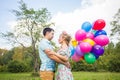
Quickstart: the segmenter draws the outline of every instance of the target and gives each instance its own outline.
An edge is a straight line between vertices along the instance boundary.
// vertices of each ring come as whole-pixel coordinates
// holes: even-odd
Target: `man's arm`
[[[57,55],[58,54],[53,51],[49,49],[46,49],[44,50],[48,57],[53,60],[59,63],[66,64],[67,61],[68,63],[67,56],[65,59],[65,56]],[[60,58],[64,59],[66,60],[61,60]]]
[[[68,58],[65,56],[59,54],[53,51],[50,52],[53,54],[62,60],[62,61],[67,62],[68,62]]]

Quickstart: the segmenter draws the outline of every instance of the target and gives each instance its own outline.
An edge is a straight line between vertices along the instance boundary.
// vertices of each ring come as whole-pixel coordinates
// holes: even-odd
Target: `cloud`
[[[17,24],[17,21],[11,21],[6,24],[9,26],[10,30],[12,30],[12,32]]]
[[[110,32],[111,27],[109,23],[111,22],[109,21],[112,21],[114,15],[118,10],[120,7],[120,1],[118,0],[82,0],[80,4],[81,6],[82,7],[78,8],[71,12],[65,13],[67,12],[63,13],[65,12],[60,12],[60,11],[53,15],[52,20],[51,18],[51,22],[54,22],[55,24],[55,26],[53,27],[55,30],[55,36],[54,40],[57,44],[59,35],[62,31],[66,31],[74,37],[74,35],[76,31],[76,30],[80,29],[83,22],[88,21],[92,23],[96,20],[99,19],[104,19],[106,21],[106,25],[105,30],[107,31],[108,35],[109,35],[111,31]],[[14,30],[14,26],[18,23],[15,21],[10,21],[12,22],[8,22],[8,26],[10,26],[9,29],[10,27],[10,31]]]
[[[61,31],[65,30],[69,33],[72,34],[73,37],[74,35],[76,31],[76,30],[80,29],[83,22],[88,21],[92,23],[96,20],[99,19],[104,19],[106,21],[106,25],[105,30],[107,31],[108,35],[109,35],[111,31],[110,32],[111,27],[110,25],[110,21],[112,21],[113,17],[120,7],[120,1],[118,0],[114,1],[116,0],[82,0],[81,4],[81,8],[75,9],[74,11],[67,13],[59,12],[53,16],[54,17],[50,20],[55,23],[55,27],[54,28],[56,32],[56,36],[58,36],[59,35]],[[55,41],[57,41],[55,36],[54,42]]]

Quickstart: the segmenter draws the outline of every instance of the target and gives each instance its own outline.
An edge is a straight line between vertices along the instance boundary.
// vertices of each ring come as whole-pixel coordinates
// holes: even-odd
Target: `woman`
[[[70,56],[69,45],[71,38],[66,32],[62,32],[62,33],[59,37],[59,42],[61,45],[61,46],[58,52],[56,52],[64,57],[62,57],[60,56],[59,58],[64,61],[67,61],[68,61],[68,60]],[[73,76],[70,68],[69,68],[62,64],[58,64],[57,72],[56,75],[55,80],[73,80]],[[67,60],[66,59],[65,57],[67,57]],[[56,53],[55,55],[57,55]]]

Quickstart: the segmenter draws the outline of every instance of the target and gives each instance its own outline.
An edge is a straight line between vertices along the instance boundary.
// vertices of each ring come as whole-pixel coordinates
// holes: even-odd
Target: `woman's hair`
[[[69,46],[70,40],[71,42],[71,36],[64,31],[62,33],[62,39],[63,37],[65,41],[68,46]]]

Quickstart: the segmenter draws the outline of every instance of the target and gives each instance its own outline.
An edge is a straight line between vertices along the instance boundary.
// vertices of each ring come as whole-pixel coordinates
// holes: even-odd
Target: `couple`
[[[55,80],[73,80],[72,72],[71,72],[69,60],[70,55],[69,46],[69,45],[71,38],[66,32],[62,32],[59,37],[59,40],[58,40],[61,45],[61,46],[58,52],[54,52],[53,49],[53,48],[50,41],[51,41],[54,35],[54,30],[51,28],[45,28],[43,31],[44,38],[40,41],[39,48],[39,54],[41,62],[40,72],[40,76],[41,80],[54,80],[55,70],[55,66],[56,62],[58,63],[57,74],[56,72]]]

